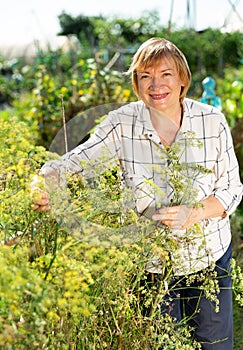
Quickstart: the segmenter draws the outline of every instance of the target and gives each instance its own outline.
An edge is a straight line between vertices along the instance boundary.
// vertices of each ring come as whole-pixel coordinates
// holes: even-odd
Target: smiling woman
[[[146,217],[156,229],[166,227],[169,236],[179,243],[177,252],[169,251],[173,272],[172,284],[167,291],[174,285],[178,290],[174,295],[167,294],[159,306],[161,314],[168,314],[179,322],[186,316],[189,325],[193,327],[195,339],[202,345],[203,350],[233,350],[232,319],[232,296],[230,270],[231,249],[231,236],[229,217],[235,210],[241,200],[243,187],[240,181],[238,165],[234,150],[229,128],[224,116],[218,109],[185,97],[190,83],[191,74],[185,56],[174,44],[162,38],[151,38],[142,45],[134,56],[128,73],[132,75],[133,88],[140,101],[130,103],[111,112],[98,126],[89,140],[67,153],[58,160],[46,163],[41,170],[41,174],[45,179],[47,190],[63,191],[66,177],[72,175],[90,177],[86,162],[100,169],[105,169],[110,165],[118,166],[122,176],[122,184],[130,189],[133,194],[130,205],[137,213],[139,217]],[[178,196],[178,182],[175,182],[174,169],[171,163],[178,169],[184,164],[188,165],[187,172],[188,180],[190,175],[188,167],[205,170],[202,176],[191,179],[191,190]],[[202,291],[201,275],[206,268],[214,274],[219,287],[218,299],[219,303],[219,312]],[[161,261],[157,258],[153,259],[154,252],[152,250],[145,267],[148,274],[155,274],[159,281],[163,276]],[[39,196],[33,196],[34,210],[50,210],[50,197],[40,189]],[[199,282],[188,286],[185,281],[186,276],[196,273]],[[173,153],[178,144],[181,148],[179,158]],[[193,205],[191,201],[191,193],[195,193]],[[196,233],[192,238],[192,234],[196,225]],[[56,205],[61,205],[59,196]],[[160,191],[155,191],[156,186]]]

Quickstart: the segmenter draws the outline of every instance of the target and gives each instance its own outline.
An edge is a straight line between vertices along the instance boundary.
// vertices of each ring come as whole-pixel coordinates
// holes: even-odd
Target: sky
[[[179,27],[188,26],[187,6],[188,0],[122,0],[118,1],[112,0],[12,0],[5,0],[0,13],[0,49],[5,46],[10,46],[27,45],[37,40],[41,42],[57,43],[57,34],[60,29],[59,25],[58,16],[63,11],[73,16],[81,15],[90,16],[100,15],[109,16],[115,15],[125,18],[138,18],[145,11],[157,10],[160,17],[160,24],[166,26],[169,20],[171,7],[173,3],[173,9],[172,22]],[[190,0],[190,24],[197,30],[201,30],[208,27],[219,28],[223,26],[225,22],[230,23],[235,23],[241,19],[241,26],[243,15],[243,0]],[[233,12],[230,3],[235,4],[237,13]]]

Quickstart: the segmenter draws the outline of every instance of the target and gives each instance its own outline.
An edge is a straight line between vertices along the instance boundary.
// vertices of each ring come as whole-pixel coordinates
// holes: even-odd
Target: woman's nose
[[[162,79],[160,78],[154,77],[153,79],[152,77],[150,88],[152,89],[156,89],[162,87],[164,85]]]

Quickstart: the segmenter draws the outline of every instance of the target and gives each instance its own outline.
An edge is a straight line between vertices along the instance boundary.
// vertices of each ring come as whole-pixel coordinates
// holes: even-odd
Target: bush
[[[0,346],[6,349],[78,349],[120,349],[124,348],[145,349],[154,348],[195,350],[201,347],[190,337],[191,331],[184,320],[177,326],[170,317],[159,315],[157,306],[168,290],[172,271],[168,252],[177,249],[177,244],[173,237],[169,239],[165,228],[155,229],[148,220],[139,220],[133,211],[124,207],[124,197],[128,201],[132,193],[120,191],[117,169],[106,166],[105,171],[93,171],[93,180],[88,182],[84,179],[70,178],[63,202],[59,193],[57,207],[64,203],[64,212],[58,213],[53,210],[47,213],[32,212],[31,205],[29,184],[36,171],[43,162],[56,156],[32,144],[31,133],[24,123],[9,117],[8,124],[2,116],[0,129],[6,140],[1,151],[1,203],[0,236],[2,242],[0,248],[0,321]],[[151,288],[147,288],[148,281],[143,267],[152,250],[163,262],[161,283]],[[177,192],[176,202],[182,200],[184,192],[190,189],[190,179],[182,181],[181,169],[176,161],[174,170],[169,174],[173,177]],[[210,299],[215,302],[217,289],[213,276],[207,270],[204,289]],[[241,272],[236,264],[234,269],[236,298],[242,303],[242,279]],[[178,160],[175,146],[173,158]],[[197,172],[204,169],[192,169]],[[193,235],[198,233],[192,229]]]

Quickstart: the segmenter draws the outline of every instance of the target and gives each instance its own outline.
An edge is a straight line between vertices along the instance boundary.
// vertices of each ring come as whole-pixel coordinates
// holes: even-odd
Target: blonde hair
[[[126,74],[131,74],[132,80],[132,85],[135,93],[139,98],[138,83],[138,79],[137,72],[146,68],[158,60],[162,58],[169,58],[173,59],[180,77],[184,85],[181,90],[180,99],[180,104],[185,97],[190,85],[191,77],[191,73],[186,59],[183,53],[171,42],[163,38],[151,38],[142,44],[137,51],[134,56],[130,67]]]

